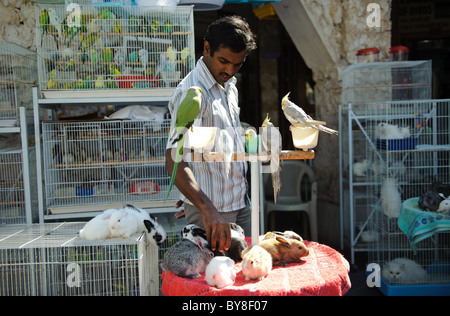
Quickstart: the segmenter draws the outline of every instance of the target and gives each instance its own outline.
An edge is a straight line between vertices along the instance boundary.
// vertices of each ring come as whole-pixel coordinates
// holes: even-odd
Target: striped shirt
[[[238,92],[236,86],[236,78],[232,78],[225,83],[225,87],[221,86],[214,78],[201,58],[192,72],[182,80],[176,89],[169,102],[169,110],[172,117],[167,149],[175,148],[177,144],[171,145],[175,131],[175,125],[176,115],[179,105],[192,85],[202,88],[202,98],[201,113],[193,125],[195,131],[195,126],[215,127],[228,130],[234,139],[234,151],[245,152],[244,142],[241,136],[242,129],[239,117],[240,109],[238,105]],[[210,199],[219,212],[227,212],[234,211],[244,208],[246,204],[247,184],[246,178],[247,166],[246,162],[232,162],[230,174],[226,175],[224,162],[187,162],[191,169],[200,188]],[[192,205],[182,194],[180,199]],[[220,151],[216,143],[212,151]],[[186,148],[190,146],[186,144]]]

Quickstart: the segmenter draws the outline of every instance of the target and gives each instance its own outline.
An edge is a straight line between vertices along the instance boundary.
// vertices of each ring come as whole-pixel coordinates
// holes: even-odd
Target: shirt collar
[[[203,83],[207,89],[210,89],[215,85],[221,86],[215,79],[204,62],[202,56],[198,61],[197,63],[200,67],[203,76],[199,76],[203,79]],[[228,80],[225,84],[225,91],[230,83],[231,84],[235,85],[237,81],[237,80],[234,76]]]

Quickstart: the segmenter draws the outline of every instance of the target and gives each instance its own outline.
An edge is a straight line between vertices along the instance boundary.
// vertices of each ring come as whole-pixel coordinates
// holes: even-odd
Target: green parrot
[[[175,162],[166,198],[166,202],[167,201],[175,181],[175,177],[177,172],[177,168],[182,156],[184,148],[185,135],[188,129],[191,128],[195,120],[199,114],[201,110],[201,96],[202,90],[198,87],[192,86],[194,87],[190,87],[185,97],[181,103],[177,112],[176,121],[176,134],[172,142],[172,145],[177,143]]]
[[[111,48],[107,47],[108,48],[105,48],[103,55],[103,61],[104,63],[108,63],[112,62],[113,58],[113,54]]]
[[[98,62],[99,58],[98,59],[98,54],[97,50],[93,49],[91,49],[90,52],[90,57],[93,68],[94,70],[97,66]]]

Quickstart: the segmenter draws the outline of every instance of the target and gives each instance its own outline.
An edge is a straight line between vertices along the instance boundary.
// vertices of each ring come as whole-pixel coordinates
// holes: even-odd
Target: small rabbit
[[[212,286],[216,287],[220,289],[225,287],[234,283],[236,277],[236,273],[234,269],[235,262],[228,257],[222,256],[217,256],[212,259],[209,263],[206,268],[205,275],[205,279],[208,284]]]
[[[208,244],[206,233],[206,230],[199,226],[193,224],[189,224],[184,227],[181,232],[181,237],[184,238],[194,241],[195,239],[199,239],[202,243],[205,248]]]
[[[91,219],[90,221],[86,223],[84,227],[79,231],[80,238],[88,240],[98,240],[110,238],[110,229],[108,224],[110,220],[113,213],[118,212],[118,209],[109,209]]]
[[[202,242],[198,238],[194,241],[187,239],[183,239],[174,245],[165,253],[162,266],[163,269],[171,272],[181,277],[192,278],[196,278],[201,276],[201,273],[205,272],[206,267],[214,256],[213,252],[209,249],[203,246]]]
[[[153,217],[154,216],[149,215],[150,219],[148,220],[144,220],[144,224],[147,230],[147,238],[149,242],[151,242],[155,243],[158,247],[162,245],[167,236],[165,229],[157,222],[157,218]]]
[[[263,248],[257,245],[254,245],[243,251],[242,255],[243,259],[242,268],[243,275],[245,276],[245,280],[261,280],[265,278],[269,273],[272,269],[272,258],[269,252],[268,252]]]
[[[154,243],[159,247],[163,242],[166,238],[166,232],[162,226],[157,222],[157,219],[144,210],[135,206],[128,204],[121,209],[126,210],[137,217],[138,225],[138,232],[146,231],[148,241]]]
[[[293,239],[295,239],[299,241],[303,241],[303,238],[299,235],[296,233],[292,231],[286,231],[282,232],[275,231],[271,232],[267,232],[265,235],[259,236],[259,240],[260,242],[264,240],[275,239],[279,236],[286,238]]]
[[[309,251],[305,244],[301,241],[295,239],[291,239],[279,236],[273,239],[264,240],[260,242],[260,246],[266,250],[271,254],[272,258],[272,263],[274,266],[281,265],[287,265],[288,263],[299,262],[303,262],[300,258],[308,255]]]
[[[242,252],[248,247],[246,242],[245,239],[242,239],[238,237],[232,237],[230,247],[229,249],[224,251],[224,255],[230,258],[234,261],[237,262],[241,262],[242,260]]]
[[[246,240],[245,239],[245,233],[243,228],[235,223],[230,223],[231,227],[231,236],[234,237],[242,239]]]
[[[125,239],[137,233],[139,229],[138,221],[138,217],[131,211],[127,209],[121,209],[112,214],[109,222],[110,236],[113,238],[121,238]]]
[[[439,205],[439,207],[436,211],[437,213],[441,213],[446,215],[450,215],[450,199],[446,198],[448,199],[443,200]]]

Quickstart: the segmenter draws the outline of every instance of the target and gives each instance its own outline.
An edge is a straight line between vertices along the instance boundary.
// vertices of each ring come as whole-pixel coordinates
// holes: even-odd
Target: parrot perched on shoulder
[[[176,133],[172,141],[172,145],[177,143],[176,154],[173,170],[166,198],[166,202],[167,201],[175,181],[175,177],[177,172],[177,168],[182,156],[184,148],[185,135],[190,127],[191,129],[195,120],[198,116],[201,110],[201,96],[202,90],[198,87],[192,86],[194,87],[190,87],[185,97],[180,104],[177,112],[175,125],[176,129]]]
[[[281,135],[279,131],[270,121],[269,114],[266,118],[262,123],[261,142],[264,149],[270,157],[270,164],[272,183],[273,188],[274,192],[274,199],[275,205],[277,200],[277,195],[281,188],[281,169],[279,161],[279,157],[282,149],[282,139]]]
[[[229,176],[229,175],[231,168],[231,164],[233,153],[234,148],[233,139],[231,135],[229,134],[227,130],[223,129],[224,130],[220,130],[220,133],[218,143],[220,149],[224,156],[225,170],[226,175]]]
[[[289,100],[289,92],[282,100],[281,106],[285,116],[292,125],[296,127],[304,127],[305,125],[324,132],[335,135],[338,135],[338,131],[325,127],[326,122],[313,120],[303,109],[295,104]]]

